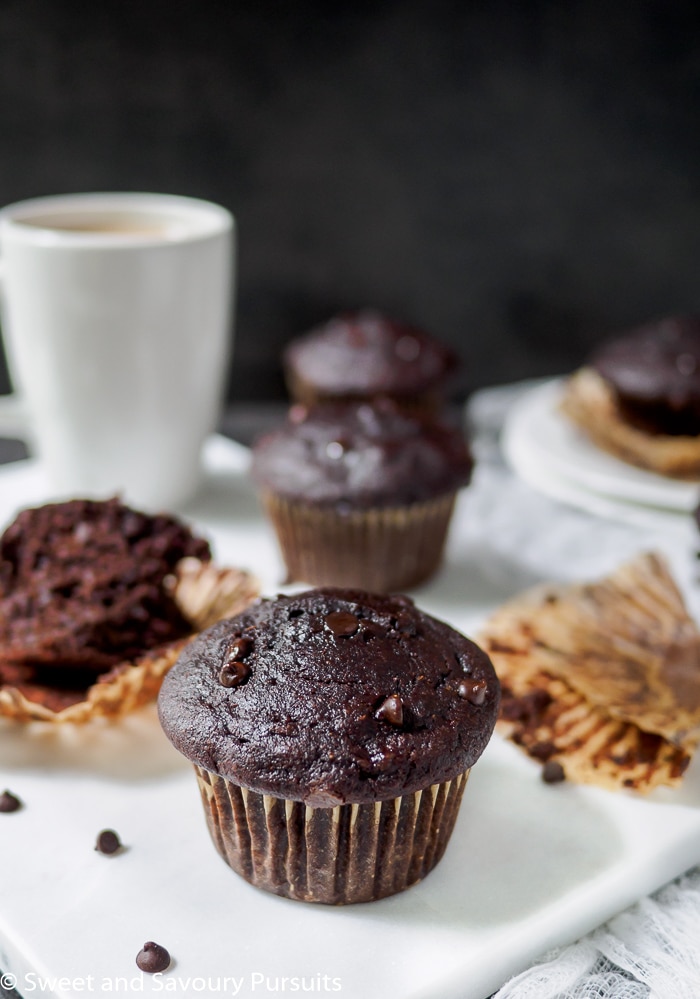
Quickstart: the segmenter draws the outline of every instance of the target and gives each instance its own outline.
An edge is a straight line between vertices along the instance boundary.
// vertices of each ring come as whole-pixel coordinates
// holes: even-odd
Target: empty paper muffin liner
[[[154,700],[158,692],[163,678],[193,635],[150,650],[132,662],[122,662],[100,676],[72,702],[61,708],[55,705],[55,692],[48,682],[44,688],[34,682],[1,685],[0,690],[0,716],[23,722],[33,721],[83,723],[99,717],[116,718]],[[192,634],[201,631],[223,618],[239,613],[254,600],[260,590],[256,581],[249,573],[233,568],[224,568],[193,558],[180,560],[169,583],[173,597],[183,615],[192,626]],[[59,679],[61,667],[55,667]]]
[[[661,786],[678,787],[700,740],[700,633],[664,556],[647,551],[593,583],[542,584],[526,591],[496,609],[484,626],[477,640],[491,658],[501,682],[502,697],[498,730],[537,761],[557,763],[568,780],[601,786],[609,790],[632,790],[645,794]]]
[[[424,878],[442,858],[455,823],[469,770],[450,781],[436,784],[424,790],[380,802],[342,805],[330,808],[311,808],[302,802],[282,799],[251,791],[195,765],[209,830],[216,848],[227,864],[251,884],[273,893],[297,900],[335,905],[376,900],[400,892]]]
[[[378,507],[343,513],[331,508],[317,507],[302,501],[291,501],[267,492],[262,497],[267,513],[275,529],[290,581],[303,581],[317,586],[330,585],[362,588],[376,592],[393,592],[414,586],[434,575],[441,562],[456,496],[455,492],[405,507]]]

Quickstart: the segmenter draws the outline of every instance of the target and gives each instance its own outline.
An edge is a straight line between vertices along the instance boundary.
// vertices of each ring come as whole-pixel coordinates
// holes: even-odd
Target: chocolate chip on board
[[[542,771],[542,780],[546,783],[552,784],[562,782],[566,780],[566,775],[563,766],[557,760],[548,760],[544,765]]]
[[[99,833],[96,841],[95,850],[100,853],[106,855],[113,855],[122,849],[122,844],[116,832],[110,829],[105,829]]]
[[[5,813],[10,813],[18,811],[22,806],[22,801],[15,795],[6,789],[0,796],[0,812]]]
[[[154,974],[164,972],[170,966],[171,960],[169,952],[162,946],[152,941],[148,941],[143,946],[136,958],[136,963],[140,970],[149,974]]]

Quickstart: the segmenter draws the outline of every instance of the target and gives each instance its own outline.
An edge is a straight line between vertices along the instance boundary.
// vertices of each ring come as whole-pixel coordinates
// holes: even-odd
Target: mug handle
[[[29,421],[27,409],[23,401],[16,391],[7,395],[0,395],[0,437],[4,437],[26,439],[29,433]],[[4,274],[3,262],[0,257],[0,296],[3,292]]]

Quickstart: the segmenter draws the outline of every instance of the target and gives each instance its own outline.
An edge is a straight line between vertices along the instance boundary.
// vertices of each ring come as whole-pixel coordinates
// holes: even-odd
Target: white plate
[[[482,999],[551,946],[576,939],[618,911],[700,861],[700,767],[693,766],[679,792],[657,792],[648,800],[581,787],[542,784],[537,766],[496,737],[472,773],[454,835],[443,860],[423,883],[396,897],[365,905],[331,908],[282,900],[250,887],[222,863],[209,840],[193,773],[162,735],[153,710],[145,710],[119,724],[57,731],[11,725],[0,726],[0,789],[11,787],[26,803],[21,812],[0,816],[0,967],[16,976],[25,996],[72,997],[104,992],[260,996],[301,991],[302,977],[315,993],[336,993],[354,999]],[[245,476],[246,452],[218,438],[209,443],[206,491],[187,512],[212,537],[218,560],[256,567],[267,593],[276,592],[283,569]],[[467,631],[506,595],[481,570],[489,524],[474,519],[474,511],[490,504],[478,492],[487,477],[480,478],[459,501],[448,562],[438,579],[415,594],[420,605]],[[40,470],[28,462],[0,471],[0,524],[8,521],[18,507],[47,498]],[[163,978],[140,977],[133,960],[144,941],[154,939],[169,948],[176,962]],[[117,829],[128,849],[110,859],[94,852],[95,835],[105,826]]]
[[[502,435],[503,451],[511,466],[537,487],[537,476],[557,478],[581,490],[580,504],[589,504],[587,493],[594,493],[624,507],[630,505],[684,514],[694,510],[700,499],[700,484],[677,481],[629,465],[600,450],[558,411],[558,406],[563,390],[563,380],[556,380],[534,388],[515,403],[507,416]],[[577,502],[573,490],[567,498],[568,502]]]

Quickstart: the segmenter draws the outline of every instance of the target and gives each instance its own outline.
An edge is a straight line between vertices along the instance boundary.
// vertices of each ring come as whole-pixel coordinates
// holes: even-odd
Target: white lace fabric
[[[696,868],[653,895],[639,902],[578,942],[551,952],[531,968],[510,980],[495,995],[494,999],[700,999],[700,868]]]

